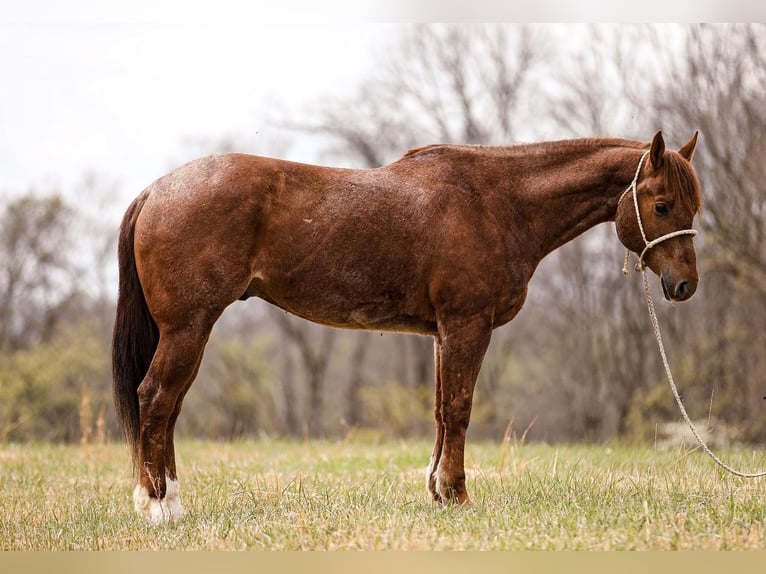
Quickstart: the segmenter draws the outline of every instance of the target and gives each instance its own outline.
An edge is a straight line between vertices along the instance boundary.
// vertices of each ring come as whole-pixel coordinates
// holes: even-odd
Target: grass
[[[473,549],[509,550],[610,549],[766,549],[766,514],[762,479],[747,481],[721,473],[700,451],[661,451],[650,448],[624,447],[468,444],[466,467],[474,509],[435,506],[425,496],[424,471],[432,445],[423,441],[382,442],[352,439],[338,442],[267,440],[233,443],[181,441],[178,448],[182,497],[188,513],[184,523],[153,527],[133,513],[128,448],[120,444],[98,446],[0,445],[0,550],[143,550],[147,549],[390,550]],[[733,450],[724,453],[727,459],[747,469],[765,465],[764,456]]]

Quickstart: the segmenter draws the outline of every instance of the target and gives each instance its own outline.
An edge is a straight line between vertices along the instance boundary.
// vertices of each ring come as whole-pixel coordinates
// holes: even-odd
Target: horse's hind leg
[[[170,417],[166,434],[166,457],[166,475],[172,479],[177,481],[177,475],[175,459],[174,440],[174,432],[176,423],[181,411],[184,397],[190,388],[192,383],[196,378],[202,358],[201,353],[196,367],[186,386],[182,391],[178,398],[174,409]]]
[[[146,516],[154,523],[178,520],[185,514],[181,504],[175,465],[172,434],[184,395],[190,386],[197,371],[210,329],[202,331],[190,326],[182,329],[161,329],[158,347],[147,374],[138,389],[140,420],[140,434],[138,464],[139,480],[134,492],[134,503],[136,511]]]

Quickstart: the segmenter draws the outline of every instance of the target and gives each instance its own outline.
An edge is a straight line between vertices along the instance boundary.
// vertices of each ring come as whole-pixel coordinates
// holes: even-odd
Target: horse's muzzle
[[[698,282],[696,278],[683,278],[677,279],[673,277],[667,268],[663,268],[661,278],[661,283],[665,299],[669,301],[677,302],[686,301],[695,293]]]

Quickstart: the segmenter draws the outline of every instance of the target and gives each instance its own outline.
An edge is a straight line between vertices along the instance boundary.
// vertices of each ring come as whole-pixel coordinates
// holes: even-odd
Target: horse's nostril
[[[689,285],[688,280],[681,280],[677,285],[675,291],[675,295],[678,300],[683,300],[687,299],[690,294],[689,291]]]

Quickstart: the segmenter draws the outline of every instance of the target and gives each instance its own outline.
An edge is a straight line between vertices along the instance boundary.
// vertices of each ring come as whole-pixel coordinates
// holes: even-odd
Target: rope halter
[[[650,152],[649,149],[642,154],[632,182],[619,198],[618,205],[627,194],[632,192],[634,205],[638,224],[645,246],[638,258],[638,262],[635,266],[635,272],[643,271],[645,267],[644,260],[645,254],[653,247],[666,240],[685,235],[693,236],[697,235],[697,231],[693,229],[687,229],[674,231],[661,236],[652,240],[648,240],[643,225],[638,203],[637,190],[637,182],[645,159]],[[623,275],[628,275],[628,264],[630,256],[630,249],[626,249],[626,254],[623,269]]]

